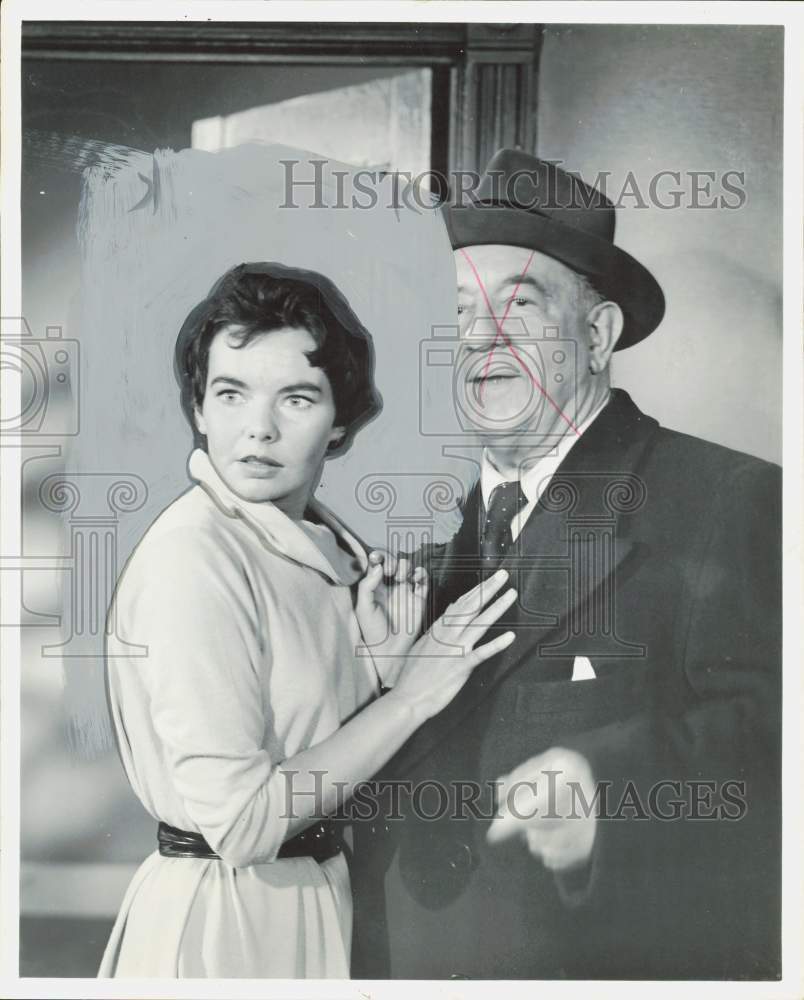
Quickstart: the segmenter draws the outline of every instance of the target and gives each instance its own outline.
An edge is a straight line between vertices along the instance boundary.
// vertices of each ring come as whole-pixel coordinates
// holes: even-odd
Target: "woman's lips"
[[[259,456],[251,454],[244,457],[241,461],[246,462],[250,462],[270,465],[279,467],[283,464],[276,460],[267,456]]]
[[[269,477],[276,474],[283,467],[282,464],[272,459],[251,455],[240,460],[240,464],[248,470],[249,474],[258,477]]]

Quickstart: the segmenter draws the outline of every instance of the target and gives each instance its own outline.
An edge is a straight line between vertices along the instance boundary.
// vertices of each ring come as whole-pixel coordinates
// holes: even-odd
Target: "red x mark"
[[[580,437],[580,432],[574,423],[557,404],[539,382],[503,332],[503,325],[507,318],[511,305],[517,296],[519,288],[531,264],[535,251],[531,251],[530,255],[513,291],[507,303],[501,320],[498,320],[490,301],[483,282],[475,265],[465,248],[461,248],[461,253],[467,261],[484,298],[488,311],[496,326],[496,334],[487,358],[481,378],[479,392],[479,399],[482,404],[482,396],[488,373],[498,340],[501,336],[507,348],[528,376],[533,384],[543,395],[572,430]]]

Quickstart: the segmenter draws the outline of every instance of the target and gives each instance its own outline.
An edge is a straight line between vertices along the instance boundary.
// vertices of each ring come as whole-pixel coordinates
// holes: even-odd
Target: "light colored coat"
[[[222,860],[149,857],[133,878],[101,966],[101,976],[347,977],[351,930],[351,901],[348,872],[343,855],[319,865],[310,858],[275,860],[288,828],[288,802],[278,763],[330,736],[344,720],[377,695],[377,680],[370,660],[354,655],[360,639],[350,588],[366,566],[363,549],[328,510],[313,504],[321,524],[292,521],[273,504],[242,501],[227,488],[202,450],[191,456],[190,472],[198,484],[168,507],[151,526],[123,571],[110,613],[107,662],[110,703],[123,764],[134,792],[155,819],[203,835]]]

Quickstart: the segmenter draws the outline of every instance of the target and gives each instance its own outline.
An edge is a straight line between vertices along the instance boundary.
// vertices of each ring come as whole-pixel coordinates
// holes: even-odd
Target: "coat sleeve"
[[[655,660],[651,667],[669,678],[644,710],[625,720],[569,738],[567,745],[588,757],[597,782],[609,783],[607,813],[612,816],[631,786],[650,815],[643,819],[629,806],[616,818],[599,820],[590,870],[557,881],[569,905],[609,907],[618,900],[646,920],[670,912],[676,934],[709,935],[709,949],[738,946],[750,969],[751,949],[766,956],[772,952],[779,897],[781,746],[781,471],[772,466],[751,462],[724,481],[699,532],[696,560],[683,594],[678,662],[667,662],[663,650],[647,651]],[[686,815],[664,821],[651,813],[651,804],[672,815],[671,798],[682,798]],[[682,782],[680,797],[668,784],[657,796],[659,782]],[[722,801],[723,788],[728,781],[732,803]],[[693,795],[699,795],[699,807],[692,808]]]
[[[284,840],[288,821],[284,807],[284,781],[264,747],[267,727],[271,725],[270,706],[266,704],[256,666],[268,656],[260,634],[270,631],[270,622],[260,622],[244,569],[198,531],[179,529],[162,538],[135,602],[137,640],[147,644],[152,721],[163,746],[166,767],[187,814],[222,860],[235,867],[273,860]]]

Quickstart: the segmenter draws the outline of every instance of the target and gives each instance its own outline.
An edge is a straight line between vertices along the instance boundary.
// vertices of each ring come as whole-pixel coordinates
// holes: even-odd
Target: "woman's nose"
[[[248,436],[253,439],[267,441],[275,440],[279,435],[278,425],[272,408],[265,407],[261,409],[253,415],[248,432]]]

